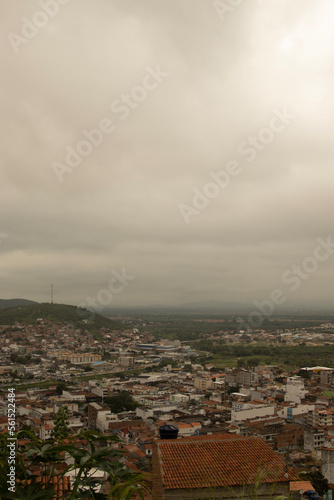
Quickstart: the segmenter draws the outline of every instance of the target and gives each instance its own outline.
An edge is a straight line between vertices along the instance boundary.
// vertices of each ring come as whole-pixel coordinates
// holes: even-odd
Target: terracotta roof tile
[[[197,436],[180,440],[157,440],[158,453],[160,460],[160,471],[163,484],[165,489],[182,489],[220,487],[239,485],[254,484],[260,477],[262,483],[286,482],[298,478],[288,469],[288,477],[285,477],[286,471],[286,465],[279,455],[272,450],[268,445],[258,438],[238,437],[234,435],[217,435],[213,436]]]
[[[315,491],[313,487],[309,481],[292,481],[290,484],[290,491],[294,491],[298,490],[298,491],[302,490],[304,491],[311,490]]]
[[[66,476],[61,477],[53,476],[51,479],[49,486],[53,486],[52,487],[55,492],[54,498],[55,500],[62,499],[65,492],[67,492],[71,491],[71,488],[70,477]],[[45,490],[45,487],[47,479],[43,476],[39,476],[36,480],[37,483],[41,483],[41,488]],[[27,480],[27,484],[31,484],[31,480]]]

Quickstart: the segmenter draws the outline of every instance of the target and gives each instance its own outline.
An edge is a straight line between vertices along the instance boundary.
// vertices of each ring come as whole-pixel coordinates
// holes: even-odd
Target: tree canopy
[[[329,489],[329,485],[328,481],[321,472],[320,470],[316,469],[307,472],[303,472],[299,474],[301,478],[310,481],[310,482],[317,493],[321,496],[325,495]]]
[[[110,407],[112,413],[118,413],[124,411],[131,411],[135,410],[138,404],[133,398],[129,392],[125,391],[120,391],[117,395],[105,398],[104,403]]]
[[[54,438],[43,441],[39,439],[29,430],[17,432],[17,438],[25,441],[25,447],[16,449],[15,480],[11,488],[8,487],[8,478],[10,474],[10,451],[7,445],[9,434],[0,434],[0,499],[5,500],[43,500],[55,498],[55,490],[57,483],[61,483],[62,479],[71,472],[75,472],[70,488],[64,491],[62,498],[68,500],[91,498],[98,500],[116,499],[129,500],[136,491],[143,500],[143,493],[147,487],[141,474],[135,473],[128,469],[121,461],[123,454],[121,450],[112,447],[113,443],[121,442],[116,435],[102,435],[95,431],[86,431],[67,436],[65,440],[61,435],[56,441]],[[101,489],[101,479],[97,479],[93,474],[97,470],[104,471],[106,479],[102,482],[108,484],[109,493],[103,493]],[[60,422],[66,414],[62,411],[59,415]],[[69,459],[65,463],[65,456]]]

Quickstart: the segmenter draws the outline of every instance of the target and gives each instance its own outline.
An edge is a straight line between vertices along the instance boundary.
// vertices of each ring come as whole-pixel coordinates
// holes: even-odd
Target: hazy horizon
[[[303,304],[295,305],[278,305],[273,312],[269,314],[263,313],[263,311],[268,312],[268,309],[263,309],[255,307],[254,303],[235,303],[212,301],[201,301],[195,302],[168,304],[153,303],[149,304],[129,304],[104,306],[102,307],[97,304],[97,308],[92,306],[85,305],[84,307],[103,315],[107,315],[122,311],[140,310],[145,311],[163,311],[178,312],[199,313],[204,314],[241,315],[242,318],[246,319],[249,313],[256,313],[262,322],[268,317],[287,314],[324,314],[329,315],[334,314],[333,308],[329,307]],[[14,297],[5,299],[0,298],[0,311],[3,307],[1,301],[22,300],[32,302],[38,304],[50,304],[50,298],[39,302],[31,298]],[[77,306],[78,304],[74,301],[68,303],[64,303],[53,300],[52,304],[59,305],[64,305]]]
[[[50,285],[54,285],[54,302],[88,306],[93,300],[102,307],[138,306],[209,301],[247,304],[271,300],[275,309],[301,307],[331,308],[334,279],[334,236],[332,232],[332,214],[334,210],[331,125],[333,121],[334,5],[328,0],[251,0],[245,1],[199,0],[80,0],[12,0],[3,4],[1,25],[6,37],[2,45],[3,137],[0,242],[1,297],[22,297],[41,302],[50,301]]]

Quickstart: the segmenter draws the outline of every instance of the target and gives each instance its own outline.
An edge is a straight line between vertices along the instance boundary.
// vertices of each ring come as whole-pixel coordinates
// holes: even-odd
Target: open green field
[[[69,385],[77,381],[100,380],[106,377],[112,378],[113,377],[132,375],[138,373],[142,370],[138,368],[137,369],[119,372],[101,373],[97,373],[91,372],[87,375],[78,377],[76,376],[71,378],[68,382]],[[14,387],[16,391],[22,391],[33,388],[47,388],[51,386],[56,386],[60,381],[55,379],[51,379],[49,380],[33,382],[25,384],[21,384],[11,383],[1,386],[0,390],[6,390],[11,387]]]
[[[213,364],[215,367],[220,368],[229,368],[236,367],[237,365],[237,358],[235,357],[229,357],[229,358],[217,355],[214,355],[208,362]]]
[[[1,390],[6,390],[10,388],[14,387],[16,391],[22,391],[33,388],[48,388],[48,387],[57,385],[58,381],[54,379],[50,380],[35,382],[25,384],[21,384],[11,383],[7,385],[1,386]]]
[[[137,369],[120,372],[103,373],[99,374],[90,373],[90,375],[77,377],[76,376],[75,380],[87,381],[91,379],[98,380],[102,379],[106,377],[109,378],[121,376],[131,375],[139,372],[138,368],[135,368]]]
[[[262,342],[248,344],[244,343],[232,344],[214,343],[207,339],[192,342],[192,347],[201,351],[213,354],[208,361],[219,368],[238,366],[238,360],[242,360],[247,365],[278,365],[287,369],[318,365],[321,366],[333,367],[334,363],[334,345],[320,345],[316,346],[300,345],[291,345],[273,344]]]

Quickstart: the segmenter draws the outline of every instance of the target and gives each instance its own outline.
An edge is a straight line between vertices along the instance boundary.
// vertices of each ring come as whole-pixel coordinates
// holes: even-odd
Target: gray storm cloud
[[[250,0],[238,2],[202,0],[43,0],[26,2],[2,0],[1,26],[6,39],[2,46],[2,99],[1,220],[0,233],[8,236],[0,238],[2,298],[21,297],[48,301],[50,283],[54,283],[56,302],[78,304],[107,286],[111,270],[124,268],[135,277],[121,293],[114,295],[113,305],[175,304],[197,300],[235,301],[243,303],[264,299],[274,288],[287,286],[282,283],[282,274],[313,254],[317,238],[333,234],[333,103],[334,2],[323,0]],[[287,306],[320,304],[330,307],[333,287],[333,257],[328,258],[288,297]],[[239,173],[212,188],[212,172],[222,177],[230,161],[238,163]],[[288,122],[272,120],[278,114],[289,113]]]

